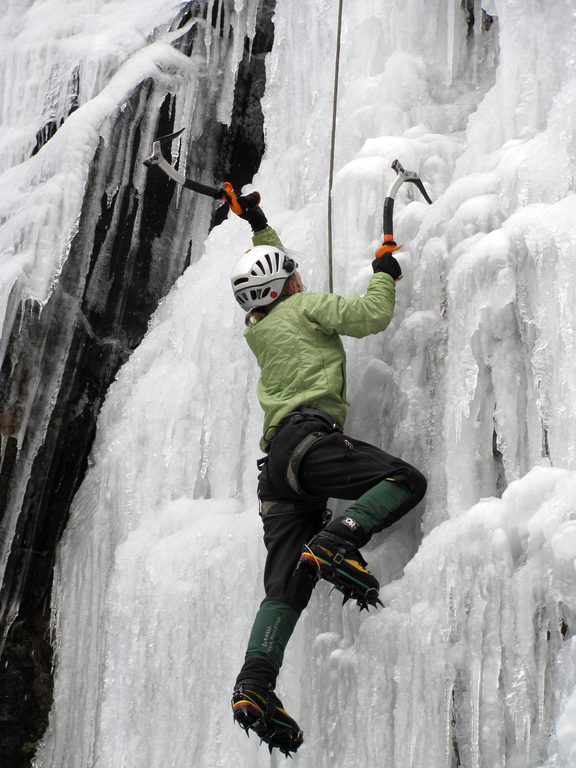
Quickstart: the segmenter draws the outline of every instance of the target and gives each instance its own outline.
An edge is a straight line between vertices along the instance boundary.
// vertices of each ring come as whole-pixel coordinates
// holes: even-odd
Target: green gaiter
[[[278,671],[281,667],[286,646],[292,634],[299,617],[299,613],[285,603],[271,600],[264,600],[261,605],[256,615],[248,643],[246,657],[255,655],[264,656]]]

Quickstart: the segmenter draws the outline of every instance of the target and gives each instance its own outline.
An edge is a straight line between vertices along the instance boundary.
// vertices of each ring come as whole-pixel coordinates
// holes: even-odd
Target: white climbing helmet
[[[231,276],[231,282],[235,297],[242,308],[246,311],[271,304],[279,297],[286,281],[296,268],[295,262],[281,249],[275,246],[261,245],[249,249],[238,261],[234,267]]]

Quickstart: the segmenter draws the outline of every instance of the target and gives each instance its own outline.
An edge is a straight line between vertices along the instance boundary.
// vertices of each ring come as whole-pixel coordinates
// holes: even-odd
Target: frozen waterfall
[[[430,207],[404,185],[396,204],[395,226],[403,271],[393,323],[383,335],[347,342],[350,408],[347,430],[417,465],[430,481],[425,503],[397,526],[375,537],[365,555],[383,587],[384,609],[361,615],[320,583],[290,645],[278,685],[282,699],[305,733],[295,764],[318,768],[570,768],[576,765],[576,234],[576,11],[572,0],[430,0],[355,0],[343,4],[333,203],[335,292],[363,292],[381,233],[382,203],[395,157],[422,176],[434,202]],[[263,547],[255,493],[261,414],[255,395],[257,368],[242,337],[244,319],[229,290],[228,270],[251,239],[246,223],[232,218],[215,228],[155,313],[144,340],[121,368],[101,410],[89,469],[77,495],[60,547],[53,598],[56,657],[54,701],[47,731],[34,761],[37,768],[275,767],[281,761],[233,726],[229,698],[262,589]],[[44,303],[62,266],[81,208],[89,164],[109,118],[141,78],[180,78],[185,94],[176,123],[194,116],[195,63],[173,47],[172,17],[187,3],[155,0],[28,0],[25,11],[8,0],[8,17],[30,46],[25,81],[18,67],[2,71],[3,111],[20,127],[28,109],[31,127],[47,89],[54,98],[41,109],[56,122],[65,111],[77,60],[93,74],[80,105],[42,149],[26,161],[22,132],[3,126],[0,186],[0,315],[6,318],[22,298]],[[277,1],[264,100],[266,152],[255,183],[269,220],[295,252],[309,289],[327,290],[327,202],[338,0]],[[221,0],[239,42],[253,33],[257,0]],[[237,54],[228,56],[211,75],[224,81],[220,118],[229,121]],[[45,57],[57,62],[47,74],[42,64]]]

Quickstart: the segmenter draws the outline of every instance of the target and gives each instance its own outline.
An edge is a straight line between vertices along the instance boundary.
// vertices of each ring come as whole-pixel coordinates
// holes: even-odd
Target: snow
[[[366,617],[320,584],[287,652],[278,692],[305,732],[297,762],[328,768],[442,768],[459,764],[471,768],[570,768],[576,758],[576,443],[574,237],[575,12],[569,0],[545,6],[537,0],[498,0],[476,5],[475,38],[467,40],[459,0],[362,0],[345,6],[333,197],[335,291],[363,291],[380,233],[382,196],[395,176],[389,165],[396,158],[423,177],[435,204],[428,206],[405,184],[396,202],[395,225],[405,277],[398,287],[395,317],[386,334],[348,343],[351,406],[347,428],[416,464],[430,480],[425,505],[367,547],[367,558],[383,585],[384,608]],[[269,766],[276,760],[232,725],[229,697],[261,591],[263,553],[255,492],[257,445],[262,418],[255,397],[256,370],[242,337],[242,316],[229,291],[227,272],[250,239],[245,223],[232,219],[212,232],[200,260],[192,264],[158,309],[145,340],[119,373],[103,407],[90,470],[76,498],[60,550],[54,599],[58,659],[54,707],[36,763],[41,768],[132,766]],[[195,65],[169,46],[168,29],[179,4],[139,3],[134,26],[134,3],[78,0],[76,16],[54,0],[8,10],[21,44],[4,53],[4,72],[16,72],[16,57],[29,50],[27,68],[18,67],[24,104],[3,107],[2,154],[11,167],[0,178],[2,197],[0,281],[5,298],[17,278],[23,294],[45,300],[74,230],[89,163],[110,114],[142,76],[176,78]],[[327,288],[326,210],[337,0],[277,1],[275,48],[267,60],[266,155],[255,183],[270,221],[295,251],[308,287]],[[43,56],[60,64],[50,114],[61,115],[75,50],[89,39],[106,64],[91,65],[82,104],[38,155],[25,160],[42,119],[49,67],[39,67]],[[497,17],[489,31],[481,34],[481,6]],[[44,35],[39,35],[39,11],[52,10]],[[244,6],[237,2],[237,24],[250,26]]]
[[[180,1],[159,6],[154,0],[137,5],[129,0],[112,0],[108,3],[76,2],[73,8],[63,0],[50,0],[23,8],[12,5],[0,23],[0,90],[0,148],[5,139],[9,147],[0,157],[0,357],[3,361],[17,310],[23,318],[41,310],[51,295],[68,258],[81,221],[96,228],[100,205],[91,200],[104,187],[109,202],[122,186],[133,185],[142,199],[147,172],[143,162],[151,145],[161,105],[169,93],[175,103],[174,120],[188,128],[187,135],[194,141],[203,128],[205,82],[215,79],[214,104],[222,122],[230,119],[234,71],[243,53],[244,33],[253,31],[257,6],[256,0],[219,7],[216,19],[235,24],[241,41],[220,38],[201,17],[183,23],[187,4]],[[53,376],[41,371],[26,384],[29,391],[43,393],[49,406],[42,418],[31,424],[32,397],[17,424],[18,446],[27,445],[32,457],[43,441],[62,375],[62,363],[72,336],[71,331],[61,347],[62,360],[52,360]],[[208,199],[197,206],[194,226],[188,227],[186,204],[177,211],[183,222],[178,233],[161,253],[167,263],[176,251],[178,264],[185,261],[190,240],[194,241],[189,257],[194,260],[204,238],[210,214]],[[20,483],[12,495],[16,501],[4,512],[0,526],[0,573],[4,573],[19,515],[18,499],[24,499],[29,468],[21,461]],[[94,283],[108,280],[106,258],[95,266],[87,258],[82,265],[78,295],[83,295],[87,272]],[[178,50],[179,39],[198,25],[205,46],[196,45],[196,56],[188,57]],[[59,127],[55,134],[35,155],[36,133],[51,125]],[[149,109],[137,124],[133,118],[135,100]],[[139,145],[142,156],[133,160],[127,148]],[[124,226],[115,212],[110,227]],[[135,251],[141,245],[135,239],[132,245]]]
[[[48,0],[32,3],[27,10],[11,6],[0,27],[1,52],[0,63],[0,162],[0,321],[4,322],[6,309],[20,298],[44,304],[51,293],[76,233],[89,171],[100,141],[109,144],[114,120],[138,85],[150,77],[158,86],[159,98],[163,97],[162,86],[185,92],[177,119],[190,126],[198,82],[205,75],[204,64],[179,52],[173,44],[192,25],[203,25],[207,50],[221,46],[210,25],[198,18],[178,27],[186,5],[182,0],[161,3],[149,0],[136,4],[131,0],[113,0],[101,3],[77,0],[72,5],[64,0]],[[228,71],[218,73],[229,81],[218,106],[221,122],[228,122],[232,106],[233,72],[243,53],[244,33],[253,33],[255,21],[255,0],[247,0],[221,12],[237,19],[238,34],[228,61]],[[37,132],[51,122],[60,127],[48,145],[32,156]]]

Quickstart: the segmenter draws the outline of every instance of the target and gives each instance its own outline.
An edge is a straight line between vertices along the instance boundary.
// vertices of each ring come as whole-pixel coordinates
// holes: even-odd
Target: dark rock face
[[[4,768],[28,767],[37,742],[46,728],[52,693],[50,630],[50,593],[56,546],[67,521],[70,505],[86,471],[100,407],[117,371],[143,338],[151,313],[189,263],[194,246],[190,234],[184,248],[169,248],[182,218],[193,223],[197,238],[205,238],[210,224],[209,203],[187,192],[176,199],[175,184],[156,168],[148,171],[143,191],[134,182],[152,137],[173,131],[175,93],[166,93],[158,114],[149,115],[155,82],[143,81],[118,115],[111,142],[98,148],[92,166],[78,231],[56,288],[41,313],[26,305],[18,310],[0,376],[0,536],[10,545],[0,604],[0,636],[4,638],[0,663],[0,752]],[[274,0],[262,0],[257,33],[251,51],[247,41],[236,84],[232,124],[227,129],[216,121],[216,105],[220,90],[213,83],[202,96],[202,142],[189,147],[187,174],[197,178],[228,179],[238,188],[252,179],[264,151],[263,120],[259,102],[265,87],[264,56],[272,48]],[[190,16],[206,16],[206,2],[190,1],[176,26],[182,26]],[[183,34],[177,45],[185,53],[197,52],[202,41],[192,32]],[[212,23],[223,38],[231,37],[216,4]],[[53,135],[58,125],[40,127],[35,151]]]

